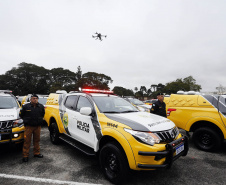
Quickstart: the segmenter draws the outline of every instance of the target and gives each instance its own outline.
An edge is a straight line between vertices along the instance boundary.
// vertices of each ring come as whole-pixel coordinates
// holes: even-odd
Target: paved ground
[[[58,146],[52,145],[49,139],[48,127],[43,127],[41,137],[41,152],[45,157],[42,159],[33,158],[32,152],[28,163],[22,163],[21,159],[22,157],[21,149],[9,148],[5,146],[0,146],[0,185],[17,185],[21,184],[32,185],[55,184],[75,184],[79,185],[88,183],[89,184],[112,184],[106,180],[100,170],[98,162],[95,157],[89,157],[78,151],[69,145],[64,143]],[[125,185],[135,185],[158,184],[226,184],[225,180],[226,172],[226,145],[224,145],[220,151],[216,153],[209,153],[197,150],[190,140],[190,149],[188,155],[177,160],[169,170],[132,172],[132,173]]]

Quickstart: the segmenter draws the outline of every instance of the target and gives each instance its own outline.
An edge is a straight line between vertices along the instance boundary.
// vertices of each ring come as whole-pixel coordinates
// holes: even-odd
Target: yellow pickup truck
[[[194,92],[187,92],[179,94],[173,94],[168,98],[165,99],[167,110],[167,118],[173,121],[178,127],[187,131],[188,132],[193,132],[192,138],[196,146],[200,149],[206,151],[216,151],[221,147],[222,143],[226,138],[226,95],[206,95],[198,94]]]
[[[181,134],[173,122],[163,117],[145,112],[138,111],[134,106],[124,99],[115,95],[108,91],[91,89],[83,89],[83,91],[67,93],[63,91],[59,91],[50,94],[45,107],[46,112],[45,117],[50,133],[50,139],[53,144],[58,144],[61,139],[88,155],[94,155],[98,156],[102,171],[107,179],[114,183],[118,184],[126,178],[130,169],[137,170],[150,170],[164,168],[170,168],[173,162],[181,156],[186,156],[188,149],[188,142],[187,137]]]

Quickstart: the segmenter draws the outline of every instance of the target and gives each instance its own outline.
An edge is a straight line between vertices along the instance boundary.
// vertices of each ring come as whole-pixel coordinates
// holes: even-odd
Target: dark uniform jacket
[[[160,102],[158,99],[158,101],[152,104],[151,113],[153,113],[164,117],[168,117],[166,115],[166,106],[165,102]]]
[[[36,104],[36,107],[30,103],[23,105],[21,110],[20,111],[20,116],[23,120],[25,126],[29,125],[30,126],[41,126],[43,122],[43,118],[45,113],[45,110],[43,105],[39,103]]]

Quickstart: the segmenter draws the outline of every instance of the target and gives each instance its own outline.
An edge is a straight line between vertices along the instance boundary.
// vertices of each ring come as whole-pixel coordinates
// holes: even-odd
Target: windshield
[[[129,102],[130,100],[133,104],[138,105],[143,105],[146,104],[141,101],[137,99],[129,99]]]
[[[10,96],[0,96],[0,109],[8,109],[17,108],[19,107],[17,103],[16,99]]]
[[[110,96],[102,96],[100,97],[93,97],[94,101],[98,107],[100,111],[100,112],[105,113],[119,113],[132,112],[136,112],[138,111],[135,107],[125,100],[123,98]]]

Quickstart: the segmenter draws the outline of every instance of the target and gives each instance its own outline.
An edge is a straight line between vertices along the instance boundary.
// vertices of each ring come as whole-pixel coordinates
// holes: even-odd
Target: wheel
[[[50,139],[52,143],[57,145],[57,143],[58,145],[60,140],[59,137],[60,135],[57,124],[55,123],[51,123],[50,132]]]
[[[222,141],[218,133],[214,130],[208,127],[204,127],[196,130],[195,131],[193,134],[193,137],[194,143],[196,146],[198,148],[205,151],[215,151],[219,149],[222,143]]]
[[[24,142],[19,142],[21,143],[13,143],[12,148],[16,150],[17,151],[22,151]]]
[[[100,151],[99,159],[101,167],[102,170],[106,178],[112,182],[112,183],[117,184],[124,181],[128,175],[129,171],[129,166],[124,152],[118,144],[114,143],[106,143],[108,144],[104,145]]]

